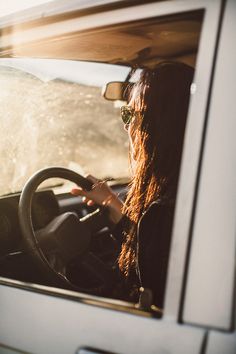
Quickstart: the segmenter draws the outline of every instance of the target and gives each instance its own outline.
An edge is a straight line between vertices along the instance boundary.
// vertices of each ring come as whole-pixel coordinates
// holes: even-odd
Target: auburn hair
[[[187,65],[181,63],[169,62],[160,63],[155,69],[143,69],[141,73],[140,78],[132,87],[129,96],[129,103],[137,113],[139,118],[135,130],[135,137],[134,148],[135,164],[133,176],[130,183],[127,197],[124,205],[123,212],[129,221],[126,229],[124,230],[125,238],[118,260],[120,270],[125,276],[129,275],[130,271],[136,267],[137,227],[139,220],[152,202],[158,199],[166,198],[174,200],[176,195],[177,186],[185,128],[187,114],[190,94],[190,87],[192,82],[194,70]]]

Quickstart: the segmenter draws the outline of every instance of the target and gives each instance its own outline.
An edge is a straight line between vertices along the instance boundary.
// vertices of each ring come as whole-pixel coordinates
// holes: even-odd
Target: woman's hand
[[[106,182],[100,180],[90,175],[85,177],[93,183],[92,191],[86,191],[80,188],[72,189],[71,193],[74,195],[78,195],[83,197],[83,202],[90,206],[94,204],[105,206],[108,207],[110,220],[115,224],[119,222],[122,217],[122,211],[123,203],[111,189]]]

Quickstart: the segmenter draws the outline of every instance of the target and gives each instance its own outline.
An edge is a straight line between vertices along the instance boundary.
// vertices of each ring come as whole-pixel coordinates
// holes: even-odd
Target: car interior
[[[128,140],[119,117],[119,109],[126,101],[125,88],[135,80],[132,73],[146,67],[152,68],[164,61],[178,61],[194,67],[196,62],[204,11],[195,11],[180,14],[130,22],[84,31],[75,32],[71,30],[60,36],[54,35],[47,36],[42,32],[39,39],[27,38],[27,28],[40,28],[39,21],[14,26],[16,31],[21,30],[22,42],[13,46],[7,44],[0,54],[0,81],[6,89],[7,94],[0,93],[0,111],[5,129],[0,140],[1,151],[6,151],[1,158],[3,168],[0,187],[0,276],[32,284],[39,284],[72,290],[93,295],[109,297],[110,290],[115,280],[114,274],[119,250],[119,246],[112,233],[112,226],[108,221],[106,208],[86,205],[80,197],[71,194],[72,187],[76,185],[89,190],[92,185],[85,177],[88,172],[107,182],[123,201],[128,190],[131,173],[128,164]],[[52,16],[48,21],[48,26],[56,19]]]

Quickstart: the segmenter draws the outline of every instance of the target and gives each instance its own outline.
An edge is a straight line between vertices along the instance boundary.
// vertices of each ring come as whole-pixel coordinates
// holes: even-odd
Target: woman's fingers
[[[114,197],[114,194],[110,188],[105,181],[102,181],[98,179],[91,175],[89,175],[85,177],[90,181],[91,181],[93,185],[91,190],[90,191],[86,191],[79,187],[75,188],[73,188],[71,192],[73,195],[85,197],[86,198],[82,200],[88,205],[92,205],[96,204],[103,205],[108,205],[107,199],[108,200],[109,200]]]
[[[82,199],[83,202],[90,206],[95,204],[94,201],[84,196]]]
[[[96,203],[85,195],[87,193],[82,190],[82,189],[75,188],[71,190],[71,194],[72,194],[76,196],[82,196],[82,201],[88,205],[91,206],[95,204]]]
[[[84,196],[85,194],[85,193],[82,189],[74,188],[71,190],[71,194],[78,196]]]
[[[91,200],[87,200],[87,204],[88,206],[92,206],[96,203],[94,201],[90,199]]]
[[[122,211],[123,203],[107,184],[106,181],[102,181],[98,179],[91,175],[85,177],[93,183],[92,191],[84,191],[81,187],[73,188],[71,191],[72,195],[81,196],[84,203],[87,203],[88,206],[91,206],[95,204],[102,205],[107,207],[109,211],[109,218],[115,223],[119,222],[122,216]]]

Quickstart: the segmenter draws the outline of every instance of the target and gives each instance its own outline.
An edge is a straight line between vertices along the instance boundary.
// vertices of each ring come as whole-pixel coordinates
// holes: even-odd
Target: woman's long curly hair
[[[193,77],[194,69],[182,63],[167,62],[159,64],[155,69],[144,69],[138,82],[134,84],[131,90],[129,103],[138,115],[137,127],[135,127],[135,138],[134,145],[135,167],[128,194],[125,202],[123,211],[130,222],[125,233],[125,240],[118,261],[121,272],[126,276],[130,275],[130,271],[136,267],[137,225],[142,215],[151,203],[155,200],[165,198],[175,200],[183,142],[187,114],[190,94],[190,88]]]

